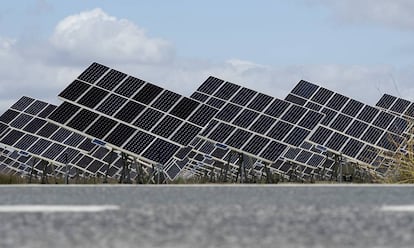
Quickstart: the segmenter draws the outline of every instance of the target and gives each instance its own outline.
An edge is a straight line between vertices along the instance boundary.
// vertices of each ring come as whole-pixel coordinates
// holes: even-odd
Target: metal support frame
[[[36,159],[37,158],[33,157],[33,161],[32,163],[31,170],[29,178],[29,184],[33,183],[32,182],[32,179],[34,171],[34,167],[36,163]]]
[[[106,184],[108,183],[108,179],[110,167],[113,162],[113,154],[115,153],[112,149],[110,152],[110,157],[108,162],[107,165],[104,178],[103,183]]]
[[[47,161],[41,160],[41,163],[44,165],[43,168],[42,176],[41,181],[42,184],[46,184],[48,183],[47,174],[47,168],[49,163],[45,162]]]
[[[65,184],[69,184],[69,171],[68,158],[68,154],[66,153],[64,154],[65,164],[66,171],[65,180]]]
[[[122,153],[123,166],[122,169],[120,178],[119,183],[124,184],[122,183],[129,184],[131,183],[130,176],[129,165],[128,161],[128,157],[126,153]]]

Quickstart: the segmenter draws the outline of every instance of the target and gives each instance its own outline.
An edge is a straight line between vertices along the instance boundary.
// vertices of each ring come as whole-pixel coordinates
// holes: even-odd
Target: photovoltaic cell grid
[[[58,95],[64,101],[49,117],[53,122],[70,128],[88,136],[97,138],[118,149],[148,162],[165,164],[181,148],[186,146],[201,130],[209,121],[208,116],[214,114],[216,110],[208,106],[204,106],[197,101],[180,95],[152,84],[93,62],[78,78]]]
[[[317,125],[324,115],[315,111],[266,95],[214,77],[209,77],[197,90],[191,97],[203,102],[212,107],[217,109],[217,113],[200,135],[200,143],[194,147],[199,153],[223,162],[229,159],[230,150],[243,152],[250,156],[268,163],[274,163],[278,160],[282,161],[288,151],[301,145],[313,128]],[[310,152],[311,156],[307,158],[297,154],[301,159],[297,161],[296,156],[288,159],[315,168],[321,164],[323,156]],[[277,169],[290,169],[286,164],[281,163]],[[230,147],[232,149],[224,149],[220,147],[215,147],[217,143]],[[199,161],[202,157],[199,156],[198,162],[205,162],[206,160]],[[299,153],[305,152],[299,147]],[[194,154],[193,160],[197,160]]]
[[[377,165],[384,162],[386,158],[378,155],[379,151],[396,151],[403,140],[403,134],[408,125],[403,116],[413,117],[414,106],[411,102],[388,95],[383,95],[375,108],[305,81],[301,81],[283,101],[244,87],[212,77],[208,78],[191,97],[187,98],[152,84],[99,64],[93,63],[59,95],[65,101],[58,107],[26,97],[22,98],[0,117],[0,142],[9,143],[27,149],[36,156],[44,156],[52,161],[62,156],[61,149],[69,143],[77,143],[76,148],[97,153],[96,146],[89,141],[85,142],[79,132],[87,136],[99,139],[121,150],[150,162],[157,162],[169,165],[170,175],[177,175],[188,163],[201,172],[200,164],[206,164],[212,168],[222,168],[224,162],[229,161],[236,166],[238,158],[230,154],[229,150],[241,151],[252,158],[270,163],[273,169],[287,172],[291,166],[286,160],[309,166],[303,168],[303,174],[310,174],[314,168],[332,161],[324,159],[319,150],[315,149],[315,144],[321,145],[362,162]],[[75,155],[73,161],[88,165],[90,171],[102,172],[104,167],[91,156]],[[260,167],[256,162],[247,164],[251,168]],[[117,163],[120,169],[122,163],[118,158]],[[107,156],[101,156],[104,161],[108,160]],[[45,121],[48,116],[53,123]],[[69,129],[58,128],[66,125]],[[177,160],[170,160],[174,156]]]
[[[29,173],[30,173],[30,166],[32,165],[28,165],[28,162],[31,157],[29,156],[24,156],[20,155],[17,151],[11,151],[7,149],[4,148],[0,148],[0,173],[6,174],[11,175],[9,174],[23,175]]]
[[[0,147],[0,173],[10,175],[21,175],[25,173],[26,171],[25,172],[26,167],[24,163],[31,157],[29,156],[22,156],[4,146]],[[0,122],[0,139],[2,138],[4,134],[8,133],[11,129],[6,125]]]
[[[382,155],[378,155],[382,151],[387,152],[396,152],[400,145],[404,140],[402,133],[407,129],[408,125],[407,121],[402,118],[386,112],[378,108],[367,105],[360,102],[311,83],[301,80],[285,99],[326,114],[307,141],[313,143],[326,147],[338,153],[342,153],[348,157],[367,164],[378,166],[378,161],[383,159]],[[384,96],[377,105],[386,106],[402,112],[407,104],[399,102],[397,106],[394,107],[393,103],[395,99],[390,103],[389,96]]]
[[[5,126],[7,130],[1,135],[0,142],[1,143],[18,150],[26,152],[34,156],[58,165],[62,166],[66,164],[73,165],[91,174],[96,174],[101,167],[105,167],[104,158],[110,155],[108,150],[92,143],[90,139],[49,122],[45,118],[57,107],[38,100],[27,97],[22,97],[9,109],[0,117],[0,133]],[[97,156],[97,149],[101,153]]]
[[[408,118],[413,119],[414,117],[414,102],[409,101],[405,99],[395,97],[395,96],[384,94],[376,104],[376,106],[380,108],[388,111],[393,114],[404,118]]]
[[[22,154],[16,150],[12,150],[4,148],[0,148],[0,162],[10,170],[3,171],[4,174],[11,174],[26,175],[31,174],[35,177],[41,175],[45,170],[47,174],[58,176],[63,176],[66,172],[66,165],[53,164],[49,162],[27,154]],[[33,168],[33,174],[31,173]],[[72,167],[72,169],[76,167]]]

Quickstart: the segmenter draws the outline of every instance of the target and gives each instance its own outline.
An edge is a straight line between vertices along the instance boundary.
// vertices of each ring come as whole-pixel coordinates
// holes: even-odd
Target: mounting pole
[[[130,183],[129,178],[128,160],[128,158],[126,154],[124,153],[122,153],[123,165],[123,166],[119,183]]]
[[[156,164],[157,176],[157,184],[160,184],[160,174],[162,165],[158,163]]]
[[[103,183],[106,184],[108,183],[108,180],[107,179],[109,174],[109,170],[111,165],[113,161],[113,156],[114,152],[112,149],[110,152],[110,156],[106,169],[104,178]]]
[[[68,159],[68,155],[66,152],[64,155],[66,171],[65,180],[65,184],[69,184],[69,172]]]
[[[340,178],[339,182],[342,183],[343,179],[343,160],[342,153],[339,158],[339,161],[340,165],[339,163],[340,168],[340,172],[339,172],[340,174],[340,176],[339,174]]]
[[[29,178],[29,184],[32,183],[32,178],[34,170],[34,167],[36,163],[36,159],[34,156],[33,159],[30,175]]]
[[[43,170],[41,182],[43,184],[47,184],[47,172],[48,162],[47,165],[43,159],[41,162],[43,165]]]

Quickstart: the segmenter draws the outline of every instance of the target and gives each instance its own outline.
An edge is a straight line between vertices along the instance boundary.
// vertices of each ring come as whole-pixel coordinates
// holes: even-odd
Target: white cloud
[[[5,52],[11,49],[12,47],[16,42],[16,40],[15,39],[7,38],[0,37],[0,51]]]
[[[32,58],[23,53],[15,39],[7,38],[0,38],[0,75],[3,75],[0,78],[0,110],[3,111],[10,106],[8,103],[15,101],[23,95],[28,95],[49,101],[56,101],[56,94],[80,71],[79,67],[58,66],[47,63],[46,59],[42,58]]]
[[[162,39],[149,37],[144,30],[133,23],[125,19],[119,19],[109,15],[102,10],[98,8],[90,11],[86,11],[78,14],[66,17],[58,23],[50,40],[52,45],[57,49],[76,61],[89,61],[92,59],[101,61],[131,63],[162,63],[170,61],[172,59],[174,51],[170,43]]]
[[[216,63],[205,61],[191,61],[181,60],[164,67],[144,67],[137,65],[119,66],[118,68],[143,79],[151,81],[169,89],[176,91],[182,94],[189,95],[210,75],[215,76],[276,97],[284,98],[301,79],[309,81],[369,104],[375,104],[383,94],[387,93],[408,99],[413,100],[414,85],[409,83],[414,73],[408,68],[401,70],[385,65],[372,66],[362,65],[302,65],[268,66],[242,60],[233,59],[226,62]],[[134,73],[139,70],[139,74]]]
[[[387,26],[393,28],[403,29],[411,31],[414,27],[414,1],[410,0],[307,0],[308,2],[313,3],[321,4],[329,8],[333,11],[335,17],[342,21],[358,24],[364,23]]]
[[[374,104],[384,92],[400,96],[394,85],[394,79],[403,97],[413,101],[414,87],[411,80],[414,76],[411,68],[396,68],[384,65],[373,66],[363,65],[296,65],[270,66],[235,58],[219,62],[206,61],[201,59],[179,58],[172,56],[174,49],[169,42],[156,38],[148,38],[144,31],[128,20],[121,20],[111,16],[98,9],[68,17],[58,23],[50,40],[38,45],[30,45],[12,38],[0,37],[0,107],[2,112],[23,95],[27,95],[56,103],[56,95],[93,61],[99,62],[185,95],[189,95],[210,75],[218,77],[283,99],[299,80],[304,79],[321,85],[367,103]],[[131,42],[117,50],[120,42],[125,42],[124,38]],[[108,37],[108,42],[97,42]]]

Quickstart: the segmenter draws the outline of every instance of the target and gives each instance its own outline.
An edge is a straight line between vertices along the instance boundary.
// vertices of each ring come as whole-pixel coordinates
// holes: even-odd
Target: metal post
[[[54,164],[52,162],[51,164],[53,172],[53,175],[55,183],[55,184],[59,183],[57,182],[56,173],[56,169]]]
[[[156,165],[157,171],[157,184],[160,184],[160,168],[161,170],[160,166],[161,168],[160,164],[158,164]]]
[[[239,155],[241,162],[241,163],[243,170],[244,179],[244,183],[248,183],[248,174],[246,170],[246,166],[245,166],[243,153],[240,153]]]
[[[110,152],[110,157],[106,169],[104,178],[103,183],[106,184],[108,183],[108,180],[107,179],[109,174],[109,170],[111,165],[113,161],[113,156],[114,152],[112,149]]]
[[[64,156],[66,167],[65,183],[65,184],[69,184],[69,173],[68,158],[68,154],[66,153],[65,152]]]
[[[223,178],[224,166],[224,162],[220,169],[220,173],[218,177],[219,182],[223,182]]]
[[[43,170],[41,183],[44,184],[48,183],[47,182],[47,168],[48,164],[43,163],[46,162],[42,160],[41,163],[44,165]]]
[[[128,164],[128,158],[126,154],[124,153],[122,153],[123,165],[123,166],[119,183],[130,183],[129,179]],[[128,172],[128,176],[127,174]]]
[[[343,164],[341,160],[340,165],[340,183],[342,183],[343,179]]]
[[[244,182],[244,177],[243,162],[241,156],[240,158],[240,153],[236,154],[238,155],[239,169],[240,179],[240,183],[243,184]]]
[[[32,183],[32,178],[34,170],[34,167],[36,163],[36,159],[37,158],[33,157],[32,167],[31,168],[31,172],[29,178],[29,184]]]
[[[223,180],[223,182],[227,182],[227,179],[228,171],[230,167],[231,153],[229,155],[229,159],[228,159],[224,173]]]
[[[138,168],[135,158],[133,161],[133,165],[135,169],[136,173],[135,179],[135,183],[138,184],[139,176]]]
[[[264,163],[264,168],[266,175],[266,183],[270,183],[271,182],[271,178],[269,177],[271,177],[269,168],[268,168],[266,163]]]
[[[336,163],[339,167],[339,183],[342,183],[342,161],[341,157],[337,154],[335,154],[335,161]]]
[[[246,173],[244,165],[243,156],[243,154],[242,153],[238,153],[239,166],[240,176],[240,183],[242,184],[246,182],[245,177],[246,177]]]

